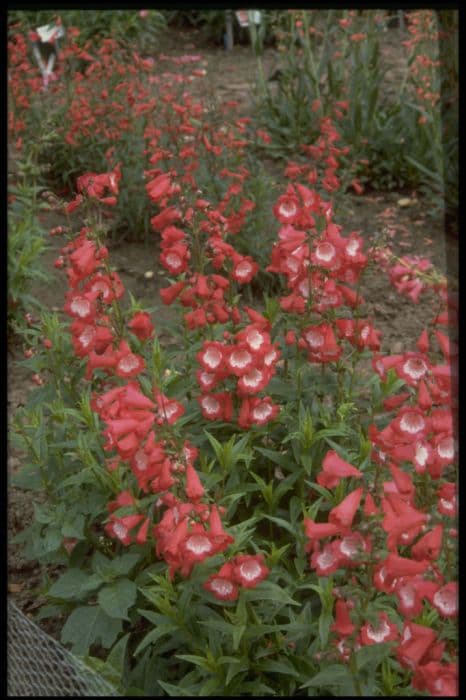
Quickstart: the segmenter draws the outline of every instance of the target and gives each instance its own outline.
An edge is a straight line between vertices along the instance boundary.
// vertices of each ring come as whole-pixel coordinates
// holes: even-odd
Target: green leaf
[[[232,631],[233,643],[233,651],[237,651],[238,650],[241,639],[246,629],[246,625],[242,624],[243,625],[238,625],[234,626]]]
[[[223,454],[223,445],[213,436],[206,430],[204,430],[204,432],[214,450],[216,456],[219,461],[220,462],[221,462]]]
[[[307,485],[321,495],[325,500],[327,502],[333,503],[335,499],[331,491],[314,482],[305,481],[306,485]]]
[[[63,607],[60,605],[45,605],[40,608],[38,613],[35,618],[35,620],[41,620],[60,615],[63,611]]]
[[[84,592],[83,589],[84,584],[88,581],[89,576],[81,570],[76,568],[72,568],[65,572],[51,587],[48,592],[48,595],[55,598],[68,599],[78,599],[82,597]]]
[[[280,603],[282,605],[288,604],[289,605],[301,605],[286,593],[286,589],[281,587],[270,581],[262,581],[255,589],[242,589],[242,595],[246,601],[261,600],[267,600]]]
[[[214,696],[219,694],[218,692],[221,687],[220,680],[216,677],[212,677],[207,679],[205,683],[200,687],[197,693],[200,697],[207,696]]]
[[[257,451],[272,461],[285,469],[290,470],[290,458],[288,453],[280,453],[276,451],[270,450],[265,448],[255,447],[256,452]]]
[[[286,530],[291,533],[295,538],[297,534],[296,531],[296,527],[289,522],[284,520],[284,519],[273,516],[268,515],[263,512],[262,517],[267,519],[275,523],[280,527]]]
[[[79,512],[74,519],[65,522],[62,527],[61,531],[64,537],[68,537],[72,538],[83,539],[84,537],[85,517]]]
[[[43,524],[47,524],[53,521],[54,517],[50,510],[47,506],[41,505],[37,503],[33,503],[34,513],[34,520],[39,523]]]
[[[158,683],[166,692],[169,696],[178,697],[193,697],[194,695],[191,689],[185,689],[180,686],[158,680]]]
[[[184,654],[177,654],[176,657],[181,660],[187,661],[205,670],[210,673],[212,672],[212,664],[207,658],[196,655]]]
[[[120,681],[125,669],[125,662],[128,642],[131,635],[128,633],[121,638],[112,648],[106,660],[105,665],[110,666],[118,673],[117,681]]]
[[[287,659],[277,660],[268,659],[260,664],[260,670],[271,673],[278,673],[287,675],[292,676],[299,679],[301,678],[300,674],[296,671],[291,662]]]
[[[350,683],[352,684],[352,677],[348,668],[343,664],[331,664],[314,676],[311,680],[300,686],[300,688],[315,687],[321,688],[324,687],[345,686]]]
[[[107,569],[111,563],[111,560],[108,558],[98,550],[95,550],[92,559],[92,568],[95,573],[99,574],[103,571]]]
[[[330,437],[347,437],[351,435],[351,430],[348,428],[339,428],[336,427],[332,428],[324,428],[319,430],[315,433],[313,438],[313,442]]]
[[[88,578],[86,582],[83,583],[82,589],[83,593],[88,593],[92,592],[101,586],[105,582],[99,574],[91,574]]]
[[[178,630],[177,625],[171,622],[167,622],[158,625],[155,629],[151,630],[144,638],[135,650],[134,655],[136,656],[144,650],[148,645],[153,644],[159,640],[162,637],[167,634],[172,635],[172,633]],[[150,611],[145,611],[146,613]],[[147,617],[147,614],[144,615]]]
[[[331,612],[325,611],[320,614],[318,625],[319,630],[320,646],[323,651],[327,646],[330,627],[333,622],[333,617]]]
[[[71,643],[73,653],[79,656],[84,656],[88,651],[91,645],[100,641],[103,647],[108,649],[113,644],[121,629],[121,621],[113,619],[106,615],[104,611],[98,606],[82,606],[75,609],[67,620],[61,632],[61,640],[64,644]]]
[[[46,531],[45,537],[36,543],[36,551],[38,556],[46,555],[59,550],[62,545],[63,538],[60,532],[57,528],[49,526]]]
[[[140,553],[131,552],[124,554],[120,557],[113,559],[109,567],[115,574],[120,575],[127,575],[140,559],[141,555]]]
[[[234,677],[239,673],[244,671],[248,671],[249,667],[248,661],[236,658],[232,658],[232,660],[228,668],[225,680],[225,685],[228,686]]]
[[[128,579],[121,579],[106,586],[99,591],[98,600],[99,604],[107,615],[112,618],[129,620],[127,613],[129,608],[135,603],[137,595],[137,588],[135,584]]]
[[[43,484],[40,469],[37,464],[27,464],[22,467],[18,473],[11,475],[10,485],[18,489],[34,491],[39,491],[43,489]]]
[[[392,654],[393,645],[389,643],[379,643],[361,647],[355,654],[357,670],[360,671],[365,667],[370,665],[376,667]]]

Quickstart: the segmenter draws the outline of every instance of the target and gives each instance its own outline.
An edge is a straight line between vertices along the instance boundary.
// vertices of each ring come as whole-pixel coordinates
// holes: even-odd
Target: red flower
[[[174,283],[168,287],[160,290],[160,296],[164,304],[168,305],[172,304],[184,288],[186,283],[182,279],[181,281]]]
[[[164,423],[173,424],[185,413],[185,408],[181,403],[173,399],[167,397],[156,388],[154,388],[154,397],[157,403],[158,409],[156,421],[160,426]]]
[[[432,697],[458,697],[458,667],[457,663],[442,664],[438,661],[431,661],[422,665],[418,665],[412,680],[413,687],[420,691],[426,690]]]
[[[302,338],[299,342],[300,346],[308,350],[309,362],[321,362],[336,361],[341,355],[342,349],[337,343],[332,326],[324,322],[317,326],[306,327],[301,333]]]
[[[294,188],[290,185],[287,189],[287,193],[279,197],[278,201],[273,207],[273,212],[276,218],[283,224],[292,224],[297,220],[300,214],[300,205],[298,197],[294,193]]]
[[[197,358],[200,363],[207,372],[216,374],[224,369],[225,361],[225,356],[227,349],[225,345],[217,341],[204,341],[202,350],[196,355]]]
[[[254,356],[247,348],[246,344],[240,344],[229,348],[226,360],[226,365],[232,373],[239,377],[250,372],[256,362],[256,358]]]
[[[423,606],[423,598],[431,599],[432,595],[438,590],[438,584],[431,581],[425,581],[420,576],[408,577],[404,577],[398,580],[394,589],[399,601],[399,610],[402,615],[408,619],[418,616],[422,612]]]
[[[108,347],[105,352],[101,354],[91,351],[88,356],[85,378],[89,380],[92,376],[93,371],[96,369],[105,369],[112,374],[117,362],[117,357],[112,348]]]
[[[278,405],[272,403],[271,398],[267,396],[262,398],[254,397],[243,399],[238,420],[240,427],[247,429],[254,425],[263,425],[274,419],[278,414],[280,409]]]
[[[379,509],[377,507],[371,494],[367,493],[365,497],[365,501],[364,505],[363,510],[364,515],[369,516],[375,515],[379,513]]]
[[[164,209],[157,215],[151,218],[150,222],[155,231],[162,231],[166,227],[171,225],[177,221],[181,219],[181,213],[174,207],[169,207]]]
[[[231,421],[233,410],[231,394],[224,392],[216,394],[211,394],[207,393],[197,398],[201,408],[203,416],[209,420],[220,420]]]
[[[317,544],[310,559],[310,566],[315,569],[318,576],[327,576],[333,573],[343,565],[342,558],[335,542],[325,544],[322,550],[320,550],[320,546]]]
[[[327,488],[335,488],[340,482],[341,478],[348,477],[362,477],[362,472],[341,458],[333,449],[327,452],[322,464],[323,469],[324,470],[317,475],[317,482],[321,485]]]
[[[418,386],[418,403],[419,407],[423,410],[427,410],[432,407],[433,402],[431,397],[427,389],[426,383],[421,379]]]
[[[197,473],[192,465],[188,463],[186,467],[186,484],[185,488],[187,496],[190,500],[195,501],[199,500],[204,495],[205,491],[203,487],[199,477]]]
[[[428,334],[426,329],[424,329],[418,339],[416,343],[416,345],[420,352],[424,354],[424,353],[428,352],[429,348],[429,339]]]
[[[271,377],[271,372],[264,369],[253,368],[250,372],[241,376],[238,382],[237,389],[240,396],[255,394],[264,389],[267,385]]]
[[[435,450],[433,451],[432,462],[427,466],[432,478],[438,478],[445,467],[451,464],[455,461],[456,452],[455,445],[455,440],[451,434],[439,434],[434,437],[433,442],[435,446]]]
[[[75,198],[75,199],[68,203],[65,208],[66,213],[70,214],[78,208],[81,204],[83,200],[83,196],[79,193]]]
[[[232,579],[241,586],[247,588],[255,588],[259,582],[265,579],[269,575],[269,570],[264,562],[264,558],[261,553],[256,555],[239,555],[234,558],[232,572]]]
[[[415,670],[417,666],[421,664],[423,659],[427,656],[429,650],[434,644],[436,637],[434,630],[429,627],[416,624],[412,622],[405,622],[401,642],[396,651],[396,655],[402,666]]]
[[[182,554],[186,559],[189,564],[196,562],[204,561],[207,557],[211,556],[216,552],[216,548],[209,535],[201,525],[195,524],[192,528],[192,532],[186,536],[180,545],[180,550]]]
[[[121,377],[132,377],[141,373],[145,367],[145,360],[140,356],[132,353],[128,345],[125,341],[121,341],[119,349],[116,355],[116,363],[115,374]]]
[[[212,574],[203,585],[205,589],[210,591],[218,600],[235,600],[238,598],[239,588],[236,583],[227,578],[224,578],[217,574]]]
[[[188,266],[188,262],[190,258],[190,254],[187,246],[182,244],[176,244],[161,253],[160,260],[163,266],[173,275],[178,275],[187,270]]]
[[[151,201],[156,202],[167,194],[168,194],[171,186],[171,182],[170,177],[167,173],[163,173],[157,177],[146,184],[145,188]]]
[[[64,311],[70,316],[77,318],[84,321],[91,322],[95,317],[96,313],[95,300],[97,296],[97,293],[77,294],[73,291],[67,295],[67,301],[64,307]]]
[[[354,517],[359,506],[363,491],[361,487],[351,492],[338,506],[331,509],[329,515],[329,522],[337,525],[341,531],[351,528]]]
[[[450,343],[450,339],[445,335],[437,330],[433,330],[436,337],[442,353],[446,362],[449,363],[452,356],[457,356],[458,350],[456,344]]]
[[[150,519],[146,518],[140,528],[137,535],[136,534],[135,542],[140,545],[144,545],[146,543],[147,539],[148,531],[150,523]]]
[[[259,269],[258,264],[249,256],[237,256],[234,263],[231,275],[236,281],[243,284],[251,281]]]
[[[120,492],[115,501],[110,502],[107,507],[110,512],[112,512],[120,508],[127,506],[132,506],[137,504],[134,497],[129,490]]]
[[[371,624],[367,623],[361,627],[359,637],[361,645],[369,645],[391,641],[397,639],[399,635],[397,626],[393,623],[391,623],[386,613],[382,611],[379,615],[379,623],[375,628]]]
[[[405,443],[410,443],[423,438],[427,435],[430,427],[430,421],[419,408],[409,406],[400,409],[395,419],[390,424],[391,428],[397,433],[398,441]]]
[[[440,554],[442,544],[443,526],[439,524],[423,536],[411,549],[411,556],[417,560],[425,560],[427,559],[435,561],[437,560]]]
[[[334,540],[335,551],[336,551],[340,554],[342,563],[344,566],[351,567],[358,566],[361,561],[361,556],[369,552],[371,548],[371,546],[369,538],[365,538],[358,532],[350,532],[340,540]]]
[[[383,529],[388,533],[387,546],[389,550],[395,550],[400,545],[409,545],[421,531],[427,519],[426,515],[418,511],[403,500],[399,494],[387,494],[382,500],[382,506],[385,516],[382,522]]]
[[[201,368],[196,371],[196,378],[200,387],[202,392],[208,392],[212,389],[221,381],[221,377],[213,373],[207,372]]]
[[[397,395],[386,398],[383,402],[383,405],[386,411],[391,411],[405,404],[410,397],[410,394],[407,392],[403,392]],[[422,405],[421,408],[425,408]]]
[[[432,430],[436,433],[445,433],[452,436],[453,430],[453,418],[452,413],[450,409],[441,408],[437,408],[431,412],[430,416],[431,420]]]
[[[314,264],[332,271],[341,268],[341,261],[339,257],[338,252],[334,245],[329,240],[320,240],[315,247],[311,255],[311,259]]]
[[[104,529],[109,536],[118,538],[123,544],[128,545],[133,541],[133,537],[129,533],[144,519],[144,515],[135,514],[118,518],[114,516],[111,516],[111,521],[106,525]]]
[[[425,472],[428,467],[433,461],[433,451],[431,446],[429,442],[424,441],[420,441],[415,443],[414,448],[415,450],[412,459],[413,464],[416,472],[420,474]]]
[[[441,616],[447,618],[452,617],[456,617],[458,613],[458,599],[457,582],[450,582],[437,590],[430,599],[431,604],[435,607]]]
[[[106,304],[111,304],[115,298],[120,299],[123,295],[125,290],[120,278],[116,272],[112,272],[110,275],[98,274],[94,274],[92,278],[87,282],[84,288],[84,291],[93,293],[97,293],[98,297]]]
[[[154,332],[154,328],[151,322],[149,314],[146,312],[137,312],[128,324],[128,326],[134,334],[138,339],[143,341],[148,339],[152,336]]]
[[[326,537],[335,535],[339,533],[339,528],[336,524],[330,523],[317,523],[313,520],[309,518],[305,518],[303,522],[305,529],[306,536],[312,540],[315,539],[320,539]]]
[[[429,568],[429,561],[414,561],[408,558],[399,556],[393,553],[390,553],[383,563],[386,570],[387,575],[393,579],[405,576],[410,576],[423,573]]]
[[[456,484],[451,482],[442,485],[437,491],[438,503],[438,511],[443,515],[451,517],[456,517],[457,513],[456,488]]]
[[[395,486],[397,494],[400,494],[401,498],[408,503],[412,503],[415,492],[414,484],[410,475],[402,470],[394,464],[390,463],[389,466],[391,474],[393,478],[393,482],[384,482],[384,489],[389,490],[385,488],[389,484]]]
[[[223,529],[223,526],[217,506],[212,505],[210,510],[209,519],[209,523],[210,533],[217,545],[220,546],[222,551],[230,544],[234,542],[234,538]],[[221,570],[218,575],[225,575]]]
[[[398,376],[403,379],[408,385],[416,387],[421,379],[425,377],[429,372],[430,366],[426,357],[420,353],[405,353],[402,357],[401,361],[395,365],[395,370]]]
[[[345,637],[351,635],[355,629],[355,625],[351,621],[349,611],[349,607],[346,601],[338,599],[335,606],[335,620],[330,629],[335,632],[341,637]]]

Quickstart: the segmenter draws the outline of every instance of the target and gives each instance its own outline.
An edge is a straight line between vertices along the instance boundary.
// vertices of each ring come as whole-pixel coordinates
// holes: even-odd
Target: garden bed
[[[379,192],[367,183],[362,194],[345,193],[339,206],[337,220],[345,237],[353,231],[360,235],[366,247],[374,245],[383,238],[389,244],[394,255],[428,258],[439,272],[448,277],[453,290],[457,284],[457,240],[455,235],[446,235],[444,219],[432,209],[428,196],[413,188]],[[236,45],[231,53],[219,48],[199,44],[200,32],[171,29],[164,37],[162,50],[165,57],[181,57],[187,52],[203,54],[198,66],[208,74],[202,88],[192,85],[207,103],[234,100],[237,104],[235,118],[251,116],[256,60],[249,47]],[[397,355],[415,347],[422,332],[436,311],[437,293],[426,290],[417,303],[396,293],[387,276],[381,274],[379,269],[372,266],[364,277],[359,291],[364,301],[364,314],[381,332],[380,353],[387,355]],[[162,304],[158,291],[166,286],[166,273],[159,261],[160,236],[157,232],[143,242],[131,240],[133,234],[129,232],[108,244],[110,265],[119,275],[123,284],[144,308],[148,308],[162,348],[171,344],[170,324],[174,321],[173,307]],[[9,594],[20,608],[32,618],[47,600],[46,592],[51,581],[64,571],[62,566],[45,567],[25,559],[18,544],[8,544]],[[40,264],[52,275],[50,284],[32,283],[31,293],[46,310],[56,312],[61,320],[66,321],[63,305],[67,286],[64,272],[52,268],[64,242],[58,237],[51,237]],[[16,363],[22,359],[25,346],[16,339],[9,351],[8,406],[9,419],[13,418],[17,410],[26,404],[28,395],[33,386],[31,372]],[[405,58],[399,55],[400,29],[392,28],[381,36],[381,54],[385,63],[390,66],[384,87],[388,94],[395,89],[402,73]],[[8,525],[9,535],[17,535],[33,521],[33,511],[30,492],[9,487]],[[284,192],[290,180],[284,177],[282,163],[263,154],[262,166],[269,175],[273,175],[277,192]],[[67,224],[68,220],[62,213],[55,211],[38,214],[44,231]],[[271,77],[280,64],[280,53],[266,46],[262,60],[266,75]],[[39,622],[43,629],[59,639],[64,618],[52,617]],[[8,462],[9,474],[15,475],[22,466],[23,454],[11,447]],[[361,373],[373,371],[368,360],[360,366]],[[12,156],[10,169],[14,172],[15,156]]]

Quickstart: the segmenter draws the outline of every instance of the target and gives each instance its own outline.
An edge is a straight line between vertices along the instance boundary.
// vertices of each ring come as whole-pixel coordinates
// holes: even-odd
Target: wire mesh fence
[[[8,648],[7,696],[22,696],[55,697],[118,696],[115,688],[95,672],[74,656],[57,641],[48,635],[22,613],[12,601],[8,599],[8,622],[7,626]]]

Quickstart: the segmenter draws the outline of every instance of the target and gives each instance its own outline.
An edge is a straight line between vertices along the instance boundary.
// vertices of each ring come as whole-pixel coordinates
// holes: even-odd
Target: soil
[[[457,237],[446,237],[443,219],[429,217],[430,204],[416,192],[373,192],[360,196],[347,194],[345,210],[336,222],[343,225],[343,235],[357,229],[369,243],[387,227],[394,251],[400,255],[416,255],[429,258],[439,270],[451,280],[457,280]],[[365,280],[361,292],[367,303],[367,315],[372,316],[383,335],[382,351],[396,353],[406,349],[415,349],[415,343],[425,325],[436,312],[431,294],[422,295],[419,303],[415,304],[396,293],[383,274],[371,272]],[[208,77],[209,89],[219,100],[236,99],[240,104],[240,112],[245,116],[250,109],[255,71],[255,60],[248,46],[235,45],[232,54],[221,48],[196,45],[201,34],[195,30],[184,32],[179,31],[166,35],[164,53],[179,55],[190,51],[203,54]],[[110,246],[110,262],[119,274],[126,288],[144,303],[154,308],[153,316],[156,326],[161,328],[170,317],[170,308],[162,305],[157,294],[164,276],[154,251],[145,243],[125,243]],[[25,559],[19,545],[8,544],[9,593],[14,602],[31,618],[44,601],[40,594],[45,572],[44,568]],[[64,293],[66,289],[65,275],[52,266],[63,241],[51,237],[48,249],[43,256],[42,265],[51,275],[51,284],[35,286],[32,291],[46,308],[62,313]],[[33,386],[29,373],[16,362],[22,358],[22,348],[18,345],[10,347],[8,394],[8,412],[11,419],[19,407],[25,404],[28,393]],[[31,494],[11,487],[9,491],[8,528],[10,538],[30,524],[32,516]],[[391,85],[399,79],[404,59],[400,52],[398,29],[391,29],[383,36],[382,51],[386,61],[391,61]],[[263,59],[266,76],[272,74],[278,62],[278,54],[273,48],[267,48]],[[11,448],[8,460],[8,472],[13,475],[21,465],[21,454]],[[46,229],[61,223],[59,215],[52,212],[45,215],[43,223]],[[51,634],[56,635],[60,625],[58,621],[46,620],[39,624]],[[150,279],[146,272],[154,272]],[[404,200],[409,202],[407,206],[402,206]]]

